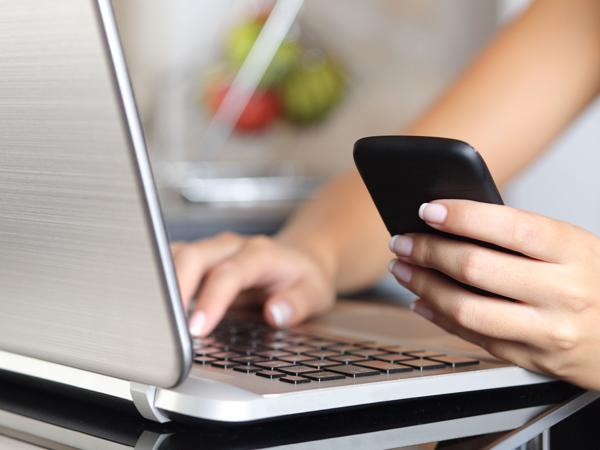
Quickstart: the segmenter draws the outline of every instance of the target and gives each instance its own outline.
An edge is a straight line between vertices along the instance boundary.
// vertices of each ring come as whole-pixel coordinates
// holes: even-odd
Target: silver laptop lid
[[[185,376],[191,363],[190,344],[151,172],[109,0],[0,0],[0,349],[124,379],[165,387],[174,386]]]

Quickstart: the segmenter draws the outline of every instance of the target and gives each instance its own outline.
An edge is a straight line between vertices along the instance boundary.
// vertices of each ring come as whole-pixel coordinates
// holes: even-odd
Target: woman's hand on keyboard
[[[263,303],[265,321],[276,327],[283,327],[293,325],[332,306],[335,298],[332,272],[318,255],[307,248],[296,246],[263,236],[244,236],[232,233],[223,233],[212,238],[189,243],[177,242],[171,246],[183,303],[186,310],[193,307],[190,313],[190,332],[194,335],[203,336],[209,334],[223,317],[227,309],[234,303]]]
[[[397,280],[421,298],[413,304],[414,311],[445,329],[483,347],[492,354],[526,368],[546,373],[594,390],[600,389],[600,239],[587,231],[563,222],[508,207],[462,200],[440,200],[422,206],[418,213],[426,223],[437,230],[486,242],[520,253],[512,254],[431,234],[416,234],[393,237],[390,246],[399,258],[389,266]],[[450,278],[498,295],[491,297],[466,290]],[[507,297],[516,300],[512,302],[501,297]]]

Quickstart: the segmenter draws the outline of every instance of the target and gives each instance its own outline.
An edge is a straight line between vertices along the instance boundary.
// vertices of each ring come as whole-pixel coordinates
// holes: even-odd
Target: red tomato
[[[257,90],[252,96],[239,118],[235,128],[241,131],[254,131],[262,129],[275,120],[279,113],[280,109],[280,102],[278,97],[275,93],[268,90]],[[229,88],[229,85],[223,85],[209,92],[209,105],[213,113],[218,109]]]

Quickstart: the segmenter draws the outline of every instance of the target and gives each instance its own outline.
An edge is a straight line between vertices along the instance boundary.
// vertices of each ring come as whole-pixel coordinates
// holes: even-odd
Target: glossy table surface
[[[581,390],[565,383],[555,382],[532,386],[474,392],[379,404],[374,406],[284,418],[267,421],[234,425],[207,422],[156,424],[142,419],[129,403],[79,393],[5,373],[0,373],[0,435],[4,435],[0,448],[10,448],[9,439],[18,439],[22,448],[32,448],[27,443],[49,448],[168,449],[205,448],[218,449],[273,448],[293,446],[299,448],[394,448],[431,442],[446,441],[466,436],[489,435],[516,428],[541,414],[549,408],[580,394]]]

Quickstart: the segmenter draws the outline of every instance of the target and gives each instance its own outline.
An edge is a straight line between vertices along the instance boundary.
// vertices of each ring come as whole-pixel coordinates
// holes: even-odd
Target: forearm
[[[379,278],[383,273],[390,255],[386,250],[386,243],[389,237],[357,172],[354,170],[337,177],[321,189],[314,198],[305,203],[292,217],[279,235],[280,239],[305,248],[318,258],[327,271],[331,274],[339,291],[348,291],[368,285]]]
[[[464,140],[475,146],[484,156],[497,182],[502,185],[540,153],[547,145],[598,92],[600,83],[600,2],[593,0],[544,0],[537,3],[504,30],[432,107],[403,133],[408,134],[441,136]],[[350,290],[369,284],[382,275],[390,256],[386,244],[389,237],[357,173],[352,171],[334,180],[296,213],[279,236],[309,249],[335,277],[338,290]]]
[[[573,119],[600,91],[600,3],[596,0],[542,0],[533,3],[531,7],[501,32],[445,93],[409,129],[410,134],[448,137],[463,140],[477,148],[485,158],[496,181],[502,185],[530,163]]]

